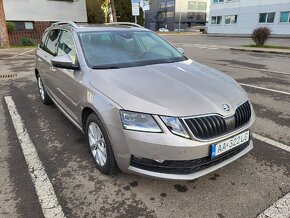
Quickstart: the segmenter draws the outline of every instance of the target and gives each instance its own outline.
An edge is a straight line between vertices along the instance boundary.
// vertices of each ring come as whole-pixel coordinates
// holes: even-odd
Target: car
[[[160,28],[159,31],[160,32],[168,33],[170,31],[166,28]]]
[[[181,180],[191,180],[214,171],[232,162],[249,152],[253,147],[252,135],[255,118],[255,113],[246,92],[236,81],[226,74],[187,58],[183,53],[157,34],[136,24],[118,23],[90,26],[76,24],[72,22],[59,22],[54,24],[46,30],[36,52],[36,60],[35,74],[41,101],[45,104],[54,103],[73,124],[85,134],[90,154],[97,169],[102,173],[110,175],[121,169],[124,173],[135,173],[158,178]]]

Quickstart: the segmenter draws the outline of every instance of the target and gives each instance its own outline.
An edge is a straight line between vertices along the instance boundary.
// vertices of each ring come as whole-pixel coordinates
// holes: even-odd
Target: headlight
[[[161,133],[162,131],[159,126],[151,115],[147,114],[133,112],[127,111],[120,111],[121,121],[124,129],[131,130],[147,132]]]
[[[190,138],[190,137],[185,129],[183,125],[177,117],[172,117],[160,116],[160,117],[165,124],[172,133],[185,138]]]

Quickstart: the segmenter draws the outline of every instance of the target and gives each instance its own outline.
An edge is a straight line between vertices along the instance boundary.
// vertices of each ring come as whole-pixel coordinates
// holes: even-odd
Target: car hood
[[[191,60],[186,61],[166,64],[160,64],[118,69],[102,70],[93,70],[90,74],[90,84],[95,88],[126,110],[155,114],[173,116],[187,116],[216,113],[225,116],[233,115],[237,106],[247,100],[248,98],[243,89],[230,77],[218,71]],[[230,106],[230,110],[226,112],[223,108],[224,103]]]

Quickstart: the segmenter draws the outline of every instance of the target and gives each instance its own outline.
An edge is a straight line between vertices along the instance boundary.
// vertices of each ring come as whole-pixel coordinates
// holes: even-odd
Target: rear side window
[[[40,43],[39,47],[43,50],[47,49],[46,48],[46,44],[45,46],[48,32],[45,32]]]
[[[46,45],[46,51],[50,54],[54,56],[56,56],[57,52],[57,50],[60,34],[61,36],[61,31],[57,29],[53,29],[55,30],[51,30],[48,34],[48,37]]]

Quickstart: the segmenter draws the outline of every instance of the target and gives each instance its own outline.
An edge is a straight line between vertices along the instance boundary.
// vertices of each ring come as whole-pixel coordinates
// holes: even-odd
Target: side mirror
[[[183,48],[179,47],[177,49],[183,56],[185,53],[185,52]]]
[[[77,64],[73,64],[71,59],[68,55],[65,55],[61,56],[57,56],[51,59],[51,62],[54,67],[66,69],[79,69],[79,66]]]

